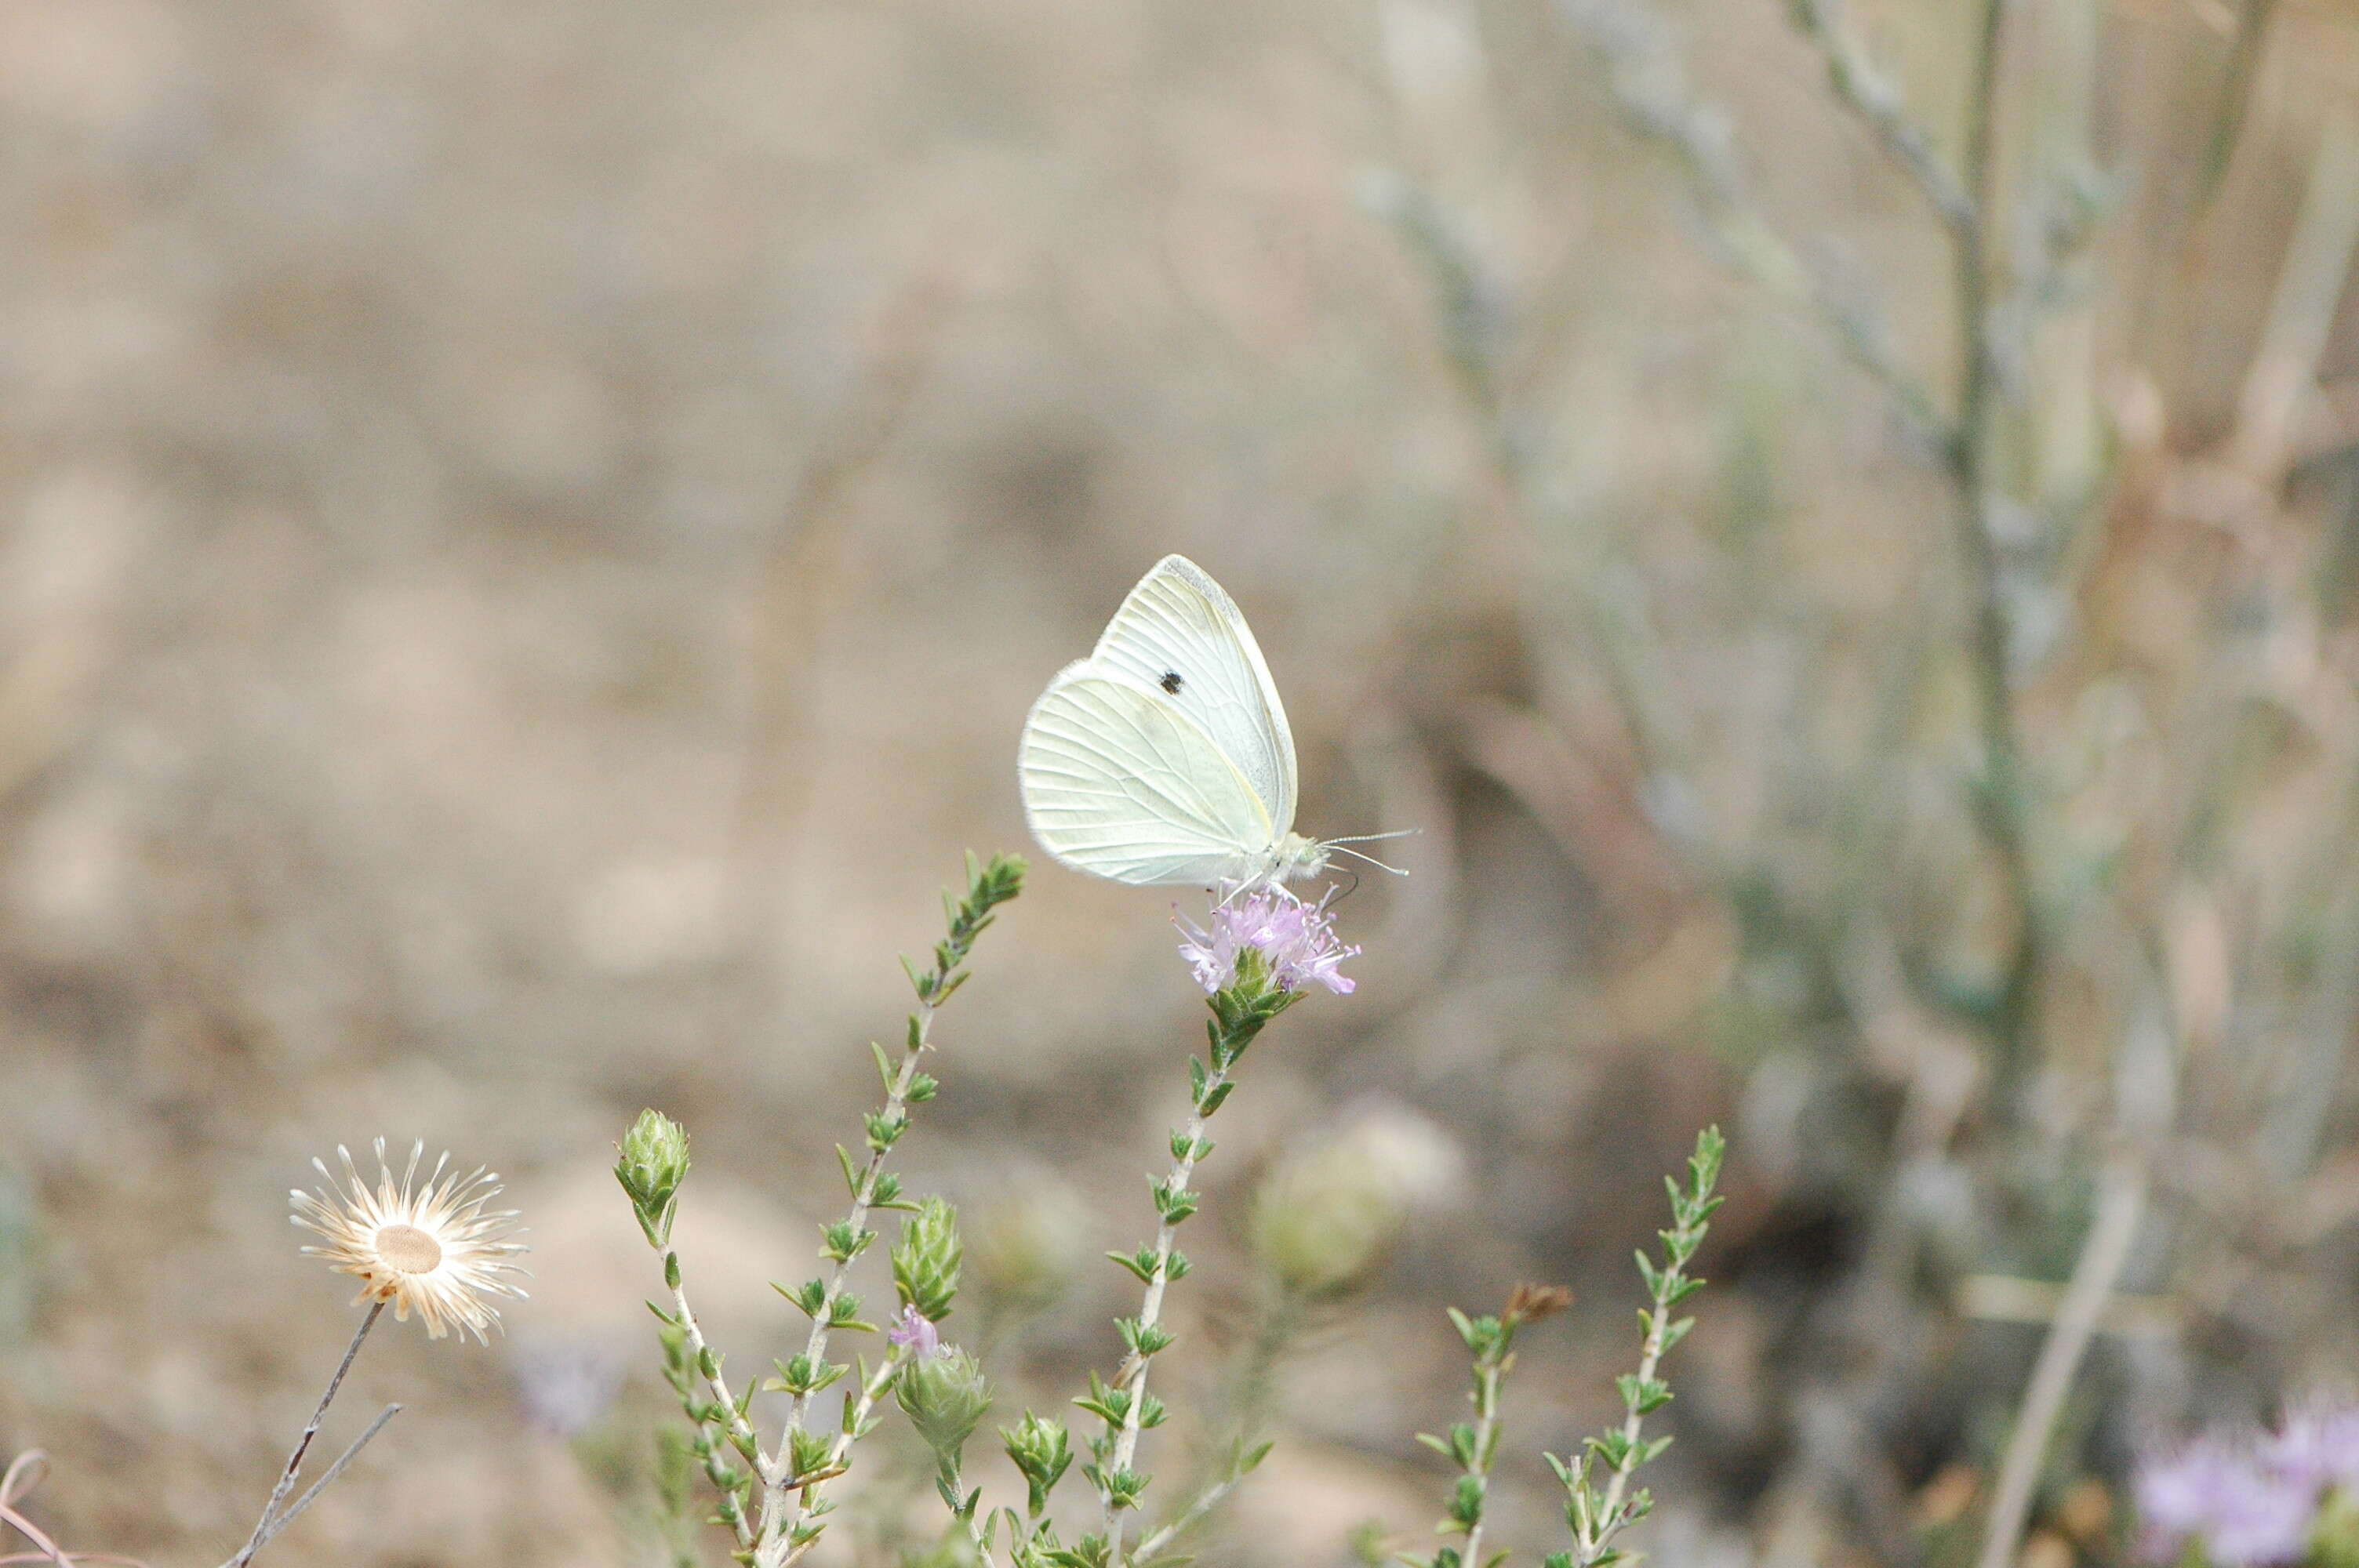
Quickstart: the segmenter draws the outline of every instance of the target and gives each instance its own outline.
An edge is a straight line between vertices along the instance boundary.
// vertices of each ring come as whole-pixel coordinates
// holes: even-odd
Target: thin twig
[[[1964,181],[1983,217],[1954,233],[1960,383],[1950,465],[1958,492],[1958,536],[1969,579],[1972,662],[1984,760],[1974,802],[1976,821],[1998,860],[2018,929],[1992,1018],[1997,1059],[1991,1081],[1994,1105],[2003,1121],[2010,1117],[2021,1076],[2028,1068],[2035,999],[2042,960],[2042,937],[2025,807],[2026,767],[2012,682],[2012,629],[2000,562],[1991,530],[1988,420],[1998,388],[1994,341],[1991,213],[1995,208],[1996,97],[2008,0],[1983,0],[1973,76],[1967,105]]]
[[[1983,0],[1973,81],[1968,97],[1960,201],[1940,195],[1935,205],[1971,219],[1949,222],[1957,277],[1960,377],[1953,415],[1946,419],[1925,385],[1892,355],[1879,320],[1854,291],[1838,287],[1809,267],[1750,202],[1724,118],[1695,98],[1652,16],[1600,0],[1560,0],[1560,12],[1600,56],[1631,125],[1676,152],[1705,209],[1727,265],[1764,287],[1811,308],[1838,348],[1884,386],[1904,425],[1942,456],[1959,492],[1958,531],[1970,584],[1971,652],[1984,762],[1975,801],[1976,822],[1999,860],[2019,933],[1991,1020],[2000,1070],[1993,1074],[1994,1098],[2005,1110],[2027,1056],[2042,947],[2024,802],[2025,770],[2010,672],[2012,633],[2000,563],[1990,530],[1986,426],[1997,390],[1991,288],[1996,94],[2007,0]],[[1833,16],[1825,0],[1794,0],[1804,31]],[[1875,120],[1880,112],[1857,73],[1851,73],[1856,107]]]
[[[2143,1158],[2124,1154],[2109,1165],[2102,1176],[2093,1222],[2054,1323],[2044,1341],[2006,1449],[1978,1561],[1978,1568],[2006,1568],[2013,1563],[2055,1422],[2114,1286],[2128,1258],[2145,1206],[2149,1176]]]
[[[46,1473],[48,1458],[42,1451],[36,1449],[18,1454],[0,1476],[0,1523],[15,1529],[39,1550],[38,1555],[24,1557],[23,1561],[45,1561],[66,1565],[68,1558],[54,1541],[13,1507],[17,1498],[33,1490]]]
[[[2227,444],[2232,461],[2266,485],[2277,486],[2295,449],[2303,415],[2317,385],[2319,368],[2359,243],[2359,132],[2349,114],[2329,115],[2311,162],[2307,187],[2272,292],[2263,332],[2240,391],[2236,427]]]
[[[1243,1481],[1244,1472],[1234,1472],[1206,1487],[1177,1516],[1143,1539],[1134,1550],[1137,1561],[1148,1562],[1206,1516]]]
[[[301,1464],[364,1339],[385,1310],[385,1301],[374,1301],[319,1401],[311,1418],[297,1442],[248,1541],[223,1568],[245,1568],[269,1536],[273,1520],[298,1477]]]
[[[2238,20],[2215,104],[2198,190],[2190,221],[2192,227],[2200,228],[2217,197],[2246,120],[2267,31],[2277,0],[2247,0]]]
[[[2139,300],[2131,358],[2156,364],[2160,384],[2171,385],[2188,338],[2181,317],[2209,268],[2212,218],[2230,168],[2245,130],[2277,0],[2247,0],[2236,20],[2228,58],[2209,115],[2210,132],[2195,189],[2176,217],[2169,240],[2156,249],[2169,264],[2157,268],[2158,283]]]
[[[1603,0],[1560,0],[1560,9],[1605,68],[1626,122],[1635,132],[1659,143],[1677,157],[1711,227],[1719,259],[1737,274],[1814,315],[1837,349],[1885,389],[1909,434],[1938,452],[1953,450],[1957,437],[1929,388],[1892,353],[1887,334],[1871,305],[1810,265],[1756,208],[1730,145],[1733,139],[1724,116],[1692,94],[1669,45],[1653,16]]]
[[[261,1537],[265,1545],[299,1517],[353,1461],[364,1446],[371,1442],[403,1407],[397,1402],[387,1405],[364,1432],[347,1448],[321,1477],[288,1507],[268,1523]]]
[[[1818,48],[1826,66],[1831,87],[1838,98],[1864,120],[1887,155],[1905,171],[1953,233],[1969,230],[1979,221],[1976,197],[1941,163],[1925,129],[1908,114],[1899,91],[1876,70],[1859,45],[1843,27],[1837,0],[1792,0],[1790,8],[1797,28]]]
[[[47,1454],[38,1448],[18,1454],[0,1475],[0,1525],[15,1530],[39,1550],[33,1552],[0,1555],[0,1565],[45,1563],[62,1568],[73,1568],[85,1563],[113,1563],[127,1568],[145,1568],[139,1560],[115,1554],[66,1552],[15,1506],[38,1486],[48,1469]]]

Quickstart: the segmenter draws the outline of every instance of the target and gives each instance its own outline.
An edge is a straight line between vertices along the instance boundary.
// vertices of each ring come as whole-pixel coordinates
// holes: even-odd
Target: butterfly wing
[[[1298,791],[1297,760],[1285,712],[1262,654],[1236,604],[1211,577],[1183,557],[1171,554],[1157,564],[1125,599],[1086,664],[1096,673],[1118,678],[1166,703],[1201,731],[1243,778],[1265,809],[1273,838],[1282,838],[1293,827]]]
[[[1211,885],[1245,877],[1267,856],[1276,835],[1260,796],[1217,741],[1158,689],[1107,676],[1094,656],[1062,671],[1031,710],[1019,746],[1019,783],[1028,825],[1038,840],[1061,862],[1082,871],[1133,885]]]

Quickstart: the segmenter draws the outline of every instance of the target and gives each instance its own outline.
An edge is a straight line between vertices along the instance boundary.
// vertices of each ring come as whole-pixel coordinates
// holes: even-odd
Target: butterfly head
[[[1288,832],[1276,848],[1269,879],[1280,882],[1303,880],[1317,876],[1325,870],[1330,859],[1330,846],[1296,832]]]

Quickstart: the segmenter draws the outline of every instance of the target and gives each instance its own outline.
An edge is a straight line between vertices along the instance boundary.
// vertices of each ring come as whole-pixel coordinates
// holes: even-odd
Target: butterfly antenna
[[[1351,856],[1391,874],[1405,877],[1409,874],[1405,869],[1395,867],[1352,848],[1343,840],[1328,840],[1322,847],[1337,853]],[[1401,837],[1403,834],[1372,836],[1377,838]]]
[[[1422,829],[1414,828],[1385,832],[1368,835],[1349,836],[1322,841],[1328,847],[1396,839],[1421,835]]]

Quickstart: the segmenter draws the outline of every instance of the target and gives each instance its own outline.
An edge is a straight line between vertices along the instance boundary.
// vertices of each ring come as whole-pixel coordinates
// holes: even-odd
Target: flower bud
[[[1068,1431],[1061,1422],[1027,1411],[1023,1421],[1014,1427],[1000,1429],[1000,1435],[1007,1454],[1029,1487],[1029,1513],[1036,1518],[1045,1512],[1048,1495],[1067,1470],[1071,1459]]]
[[[1285,1160],[1266,1177],[1256,1200],[1251,1225],[1253,1249],[1283,1286],[1298,1294],[1315,1297],[1338,1293],[1356,1285],[1397,1238],[1412,1214],[1446,1195],[1457,1183],[1462,1159],[1447,1137],[1422,1118],[1405,1110],[1381,1108],[1368,1111],[1343,1133]]]
[[[941,1198],[929,1198],[919,1211],[903,1221],[901,1236],[890,1253],[897,1290],[901,1301],[929,1321],[938,1322],[948,1315],[958,1289],[962,1250],[955,1210]]]
[[[908,1361],[895,1382],[896,1400],[934,1454],[946,1479],[956,1474],[962,1447],[992,1404],[992,1390],[973,1357],[954,1346],[945,1346],[938,1355]]]
[[[690,1169],[689,1139],[683,1128],[652,1109],[646,1109],[623,1139],[615,1175],[631,1200],[644,1232],[653,1247],[668,1247],[679,1189]]]

